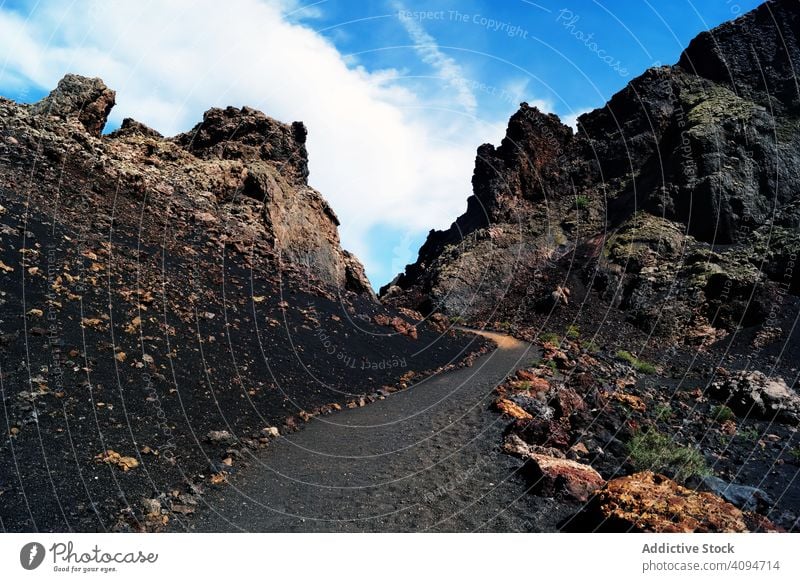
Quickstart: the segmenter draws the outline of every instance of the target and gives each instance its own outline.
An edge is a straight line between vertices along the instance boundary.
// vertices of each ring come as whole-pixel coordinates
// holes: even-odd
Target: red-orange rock
[[[582,397],[573,390],[569,388],[560,388],[554,395],[549,404],[552,406],[558,417],[568,417],[574,412],[587,410],[588,407]]]
[[[538,492],[545,495],[562,497],[582,502],[586,501],[599,489],[605,485],[605,481],[595,469],[588,465],[572,460],[532,453],[529,457],[526,466],[530,476],[535,482],[535,487]]]
[[[518,420],[514,422],[510,431],[520,436],[526,443],[535,445],[553,447],[561,449],[565,449],[569,447],[570,440],[569,423],[564,421],[557,421],[542,419],[535,419],[531,420]]]
[[[637,396],[621,392],[615,392],[611,395],[614,399],[628,406],[633,410],[637,412],[644,413],[647,407],[643,400]]]
[[[399,316],[391,317],[381,314],[375,316],[374,319],[375,323],[382,326],[391,327],[397,332],[407,336],[413,339],[417,339],[417,328]]]
[[[710,493],[690,490],[663,476],[647,471],[611,480],[606,487],[598,492],[591,510],[606,529],[629,530],[660,533],[665,532],[677,533],[700,532],[748,532],[747,518],[741,510],[717,496]],[[763,523],[759,526],[763,529],[767,527]]]
[[[518,405],[511,401],[505,398],[500,398],[495,401],[495,406],[499,412],[515,419],[524,421],[533,419],[532,415],[527,412]]]

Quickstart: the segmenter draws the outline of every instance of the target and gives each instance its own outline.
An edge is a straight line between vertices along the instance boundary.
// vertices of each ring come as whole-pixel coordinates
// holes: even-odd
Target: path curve
[[[304,429],[273,442],[267,450],[253,454],[250,466],[231,478],[229,486],[204,496],[205,505],[188,524],[193,531],[248,531],[255,532],[322,531],[539,531],[551,529],[559,513],[552,500],[545,504],[525,493],[526,483],[517,472],[521,462],[500,452],[501,437],[506,421],[489,409],[494,388],[513,372],[529,363],[537,354],[533,346],[502,334],[474,331],[493,340],[499,346],[467,368],[441,375],[367,406],[335,413],[335,423],[311,421]]]

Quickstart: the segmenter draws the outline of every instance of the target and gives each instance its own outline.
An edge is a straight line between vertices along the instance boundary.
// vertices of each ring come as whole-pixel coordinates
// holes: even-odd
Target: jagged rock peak
[[[800,106],[800,90],[797,83],[796,70],[800,63],[800,4],[797,0],[770,0],[752,11],[711,31],[703,32],[693,39],[681,56],[678,66],[685,70],[715,82],[730,85],[740,97],[762,101],[765,96],[793,108]]]
[[[107,87],[100,78],[90,78],[74,74],[67,74],[59,82],[56,88],[47,96],[32,106],[31,111],[34,115],[53,116],[65,119],[76,117],[87,131],[96,138],[100,136],[104,128],[111,110],[115,104],[116,93]]]
[[[229,107],[224,109],[212,108],[205,112],[202,122],[198,124],[190,131],[175,137],[175,141],[197,156],[205,159],[209,158],[270,161],[281,166],[282,172],[292,175],[297,181],[305,183],[308,176],[308,156],[305,144],[307,133],[305,125],[301,122],[295,122],[290,125],[279,122],[252,108],[246,106],[241,108]]]

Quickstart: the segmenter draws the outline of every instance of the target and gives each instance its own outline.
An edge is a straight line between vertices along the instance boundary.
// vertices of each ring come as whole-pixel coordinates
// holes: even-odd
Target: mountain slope
[[[381,293],[385,301],[427,311],[437,310],[475,320],[488,320],[500,300],[517,302],[528,286],[544,303],[554,288],[539,290],[534,272],[562,258],[581,271],[582,282],[597,290],[607,302],[628,312],[629,319],[646,332],[678,339],[709,324],[724,333],[738,327],[765,323],[777,296],[799,293],[800,275],[790,265],[800,246],[800,96],[792,63],[799,62],[800,10],[796,2],[777,0],[695,39],[675,66],[652,68],[615,95],[605,107],[580,117],[577,134],[557,119],[525,104],[511,118],[503,143],[497,148],[488,144],[479,147],[467,211],[446,231],[432,231],[414,263]],[[665,309],[680,322],[659,316]]]
[[[345,406],[362,406],[442,368],[458,366],[479,341],[416,322],[377,303],[358,261],[339,247],[336,217],[323,198],[308,186],[304,126],[298,123],[287,126],[249,108],[211,109],[191,132],[168,139],[130,119],[109,136],[101,133],[116,96],[100,80],[70,75],[42,102],[30,106],[0,99],[0,344],[0,390],[3,402],[0,417],[0,528],[12,531],[156,530],[168,521],[183,521],[201,502],[204,489],[220,486],[260,448],[313,418]]]

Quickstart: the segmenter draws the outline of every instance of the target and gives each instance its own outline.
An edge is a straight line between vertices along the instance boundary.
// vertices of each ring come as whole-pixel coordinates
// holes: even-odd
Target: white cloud
[[[50,90],[67,71],[103,78],[118,94],[111,120],[133,117],[169,135],[189,129],[210,106],[251,105],[282,121],[304,120],[309,129],[310,181],[331,203],[343,223],[340,229],[344,246],[363,257],[370,272],[383,272],[392,257],[372,257],[367,233],[378,223],[415,234],[446,226],[465,209],[476,147],[486,141],[498,141],[505,127],[505,113],[497,126],[475,119],[476,99],[461,81],[462,71],[453,59],[441,53],[425,30],[405,23],[422,59],[457,90],[456,108],[445,112],[415,94],[396,71],[370,71],[350,65],[330,41],[286,15],[300,5],[294,0],[267,3],[256,0],[187,0],[127,2],[101,2],[39,3],[29,19],[0,9],[0,53],[7,57],[0,69],[0,89],[29,84]]]
[[[467,112],[471,114],[475,113],[477,109],[477,101],[470,88],[462,69],[453,58],[443,53],[435,40],[421,25],[418,21],[410,17],[398,17],[400,22],[406,30],[415,46],[415,50],[423,62],[431,66],[439,77],[456,92],[455,102]],[[395,1],[394,6],[399,15],[407,12],[401,3]]]

